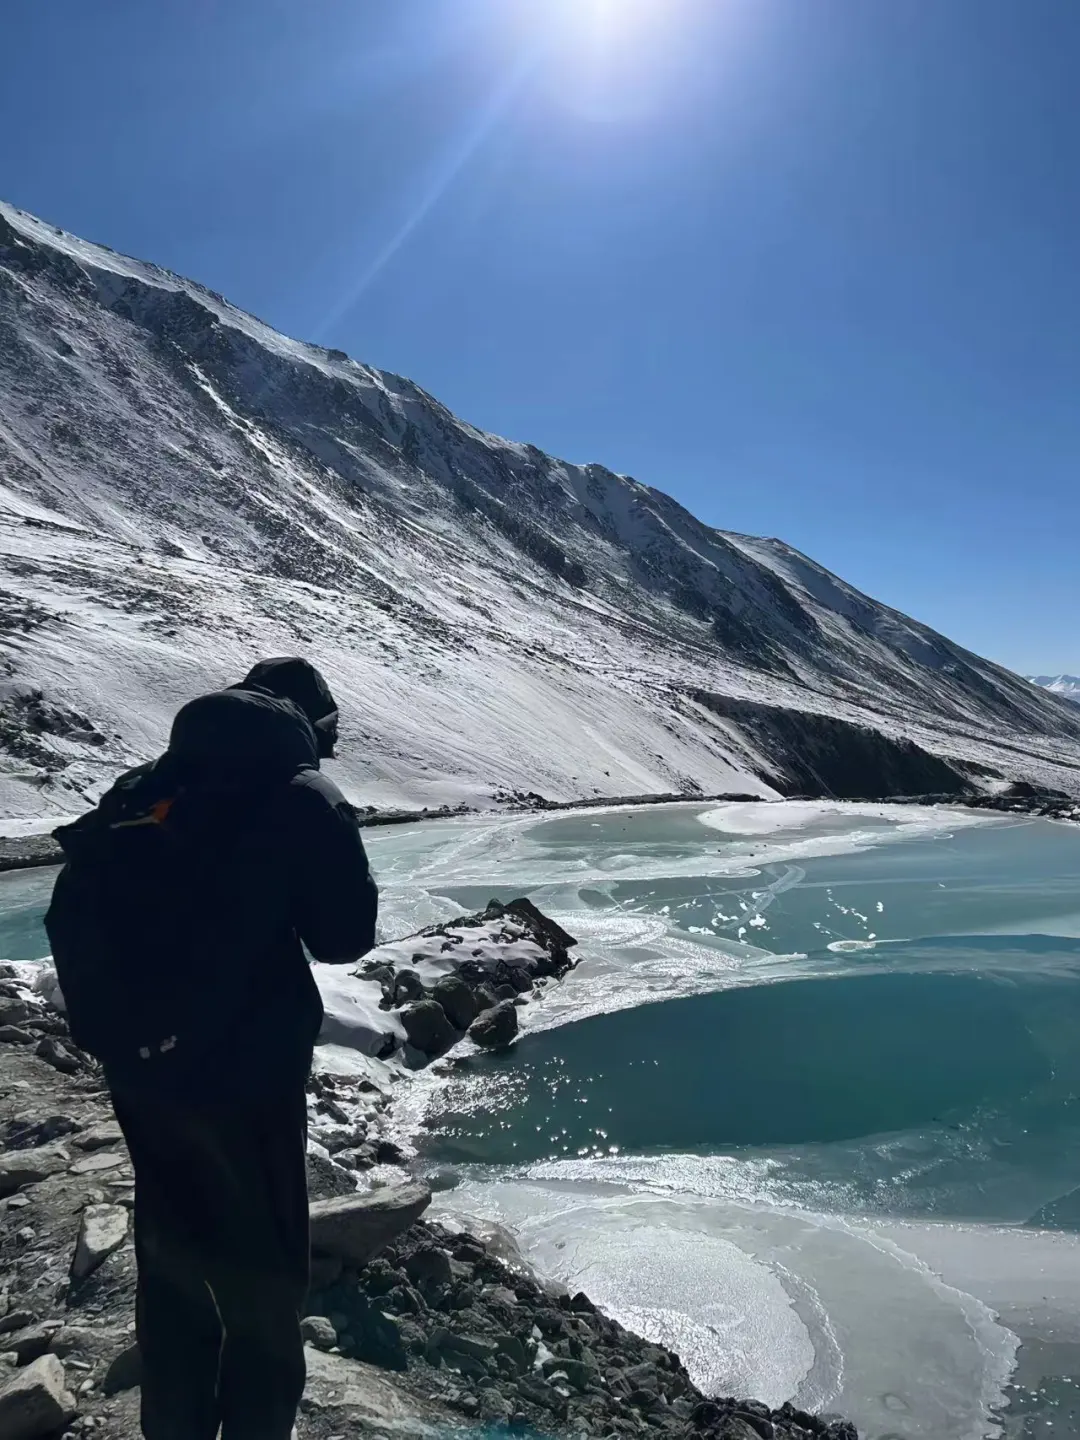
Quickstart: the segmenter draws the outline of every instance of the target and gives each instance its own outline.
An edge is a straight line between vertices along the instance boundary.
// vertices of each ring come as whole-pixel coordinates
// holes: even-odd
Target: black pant
[[[143,1369],[141,1419],[145,1440],[214,1440],[221,1426],[221,1440],[288,1440],[305,1383],[305,1362],[299,1324],[308,1286],[309,1240],[306,1176],[306,1102],[302,1087],[287,1095],[270,1100],[182,1103],[124,1092],[112,1094],[115,1111],[129,1148],[136,1177],[135,1239],[138,1268],[137,1334]]]

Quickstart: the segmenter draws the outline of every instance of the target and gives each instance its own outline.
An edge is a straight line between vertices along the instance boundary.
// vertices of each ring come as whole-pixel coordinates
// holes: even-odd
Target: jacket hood
[[[179,780],[184,784],[243,785],[277,778],[288,779],[304,768],[317,769],[319,764],[316,738],[311,722],[292,701],[244,689],[230,689],[198,698],[183,707],[174,719],[167,757]]]
[[[323,758],[332,758],[338,734],[338,708],[326,680],[315,666],[299,657],[283,657],[264,660],[255,665],[236,689],[252,691],[292,702],[309,721],[314,729],[318,754]]]

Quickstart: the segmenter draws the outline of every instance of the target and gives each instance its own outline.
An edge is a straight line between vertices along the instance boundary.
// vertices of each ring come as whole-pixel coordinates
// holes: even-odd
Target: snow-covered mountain
[[[595,464],[573,465],[470,427],[409,381],[279,334],[199,285],[70,236],[16,209],[0,208],[0,814],[26,817],[82,806],[118,768],[159,748],[175,707],[200,690],[237,679],[258,654],[306,652],[324,668],[343,706],[342,779],[367,804],[485,802],[514,787],[558,797],[706,791],[879,793],[944,787],[962,774],[992,772],[1076,787],[1080,771],[1080,717],[1075,708],[855,590],[785,544],[712,530],[663,493]]]
[[[1066,674],[1058,675],[1042,675],[1025,677],[1034,684],[1064,698],[1080,703],[1080,677]]]

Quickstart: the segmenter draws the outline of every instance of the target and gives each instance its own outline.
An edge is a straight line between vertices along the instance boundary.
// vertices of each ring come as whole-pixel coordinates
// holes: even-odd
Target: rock
[[[92,1127],[78,1136],[73,1143],[79,1148],[86,1151],[92,1151],[123,1143],[123,1135],[119,1125],[114,1121],[107,1121]]]
[[[478,1004],[471,989],[459,975],[450,974],[442,977],[433,988],[432,998],[440,1004],[451,1024],[459,1031],[466,1031],[478,1014]]]
[[[517,1010],[512,1001],[507,1000],[500,1003],[495,1007],[481,1014],[473,1023],[469,1031],[470,1038],[479,1046],[490,1049],[507,1047],[518,1035],[519,1023]]]
[[[142,1373],[141,1357],[137,1344],[132,1344],[117,1354],[111,1362],[102,1382],[102,1390],[105,1395],[111,1395],[136,1388],[141,1385]]]
[[[626,1379],[634,1389],[643,1389],[658,1393],[661,1386],[655,1364],[640,1364],[627,1368],[624,1373]]]
[[[125,1157],[115,1153],[96,1153],[82,1158],[70,1166],[70,1173],[79,1176],[94,1175],[117,1169],[125,1163]]]
[[[386,1139],[379,1139],[375,1146],[375,1162],[382,1165],[403,1165],[407,1159],[405,1151],[393,1141]]]
[[[509,1001],[512,1002],[516,1000],[518,993],[516,987],[507,983],[503,983],[498,985],[495,989],[495,995],[497,1003]]]
[[[413,970],[406,969],[397,974],[395,982],[394,995],[395,1004],[400,1005],[413,1001],[422,1000],[425,996],[425,988],[418,974]]]
[[[475,1360],[482,1361],[492,1360],[501,1352],[497,1341],[483,1337],[455,1333],[441,1327],[434,1330],[431,1335],[431,1343],[434,1348],[444,1354],[463,1355]]]
[[[493,1337],[497,1345],[499,1354],[507,1358],[515,1372],[520,1373],[527,1369],[529,1362],[524,1343],[519,1337],[509,1334],[501,1334]]]
[[[485,919],[510,915],[522,922],[535,940],[548,952],[557,966],[570,964],[567,951],[579,943],[571,935],[537,908],[533,902],[525,898],[518,898],[503,906],[497,899],[490,902],[484,915]]]
[[[16,1355],[18,1365],[23,1366],[29,1364],[48,1352],[54,1336],[61,1327],[59,1323],[52,1324],[39,1324],[5,1338],[1,1348]]]
[[[715,1432],[716,1440],[762,1440],[761,1434],[747,1418],[742,1416],[731,1416],[724,1421],[719,1429]]]
[[[321,1351],[328,1351],[338,1345],[338,1334],[330,1320],[321,1316],[308,1316],[301,1323],[301,1332],[305,1341]]]
[[[123,1244],[128,1234],[128,1211],[122,1205],[91,1205],[83,1212],[80,1230],[72,1263],[71,1274],[73,1281],[82,1280],[94,1271],[111,1254]]]
[[[400,1019],[410,1043],[423,1054],[432,1057],[441,1055],[456,1042],[458,1035],[438,1002],[428,999],[409,1006],[401,1012]]]
[[[313,1200],[325,1200],[340,1196],[354,1196],[356,1192],[355,1177],[348,1172],[352,1167],[342,1163],[337,1163],[313,1149],[308,1152],[306,1159],[309,1193]]]
[[[566,1399],[547,1383],[531,1375],[527,1375],[520,1378],[516,1383],[517,1392],[526,1400],[533,1404],[549,1410],[561,1418],[569,1411]]]
[[[0,1199],[13,1194],[25,1185],[36,1184],[54,1174],[67,1168],[70,1162],[70,1157],[66,1150],[58,1146],[43,1146],[35,1148],[0,1153]]]
[[[444,1251],[434,1246],[425,1246],[412,1254],[405,1262],[404,1269],[410,1280],[422,1290],[432,1290],[451,1283],[454,1277],[450,1258]]]
[[[362,1267],[391,1241],[410,1227],[428,1207],[431,1201],[431,1191],[425,1186],[414,1184],[379,1190],[366,1195],[351,1195],[316,1202],[311,1208],[311,1226],[312,1248],[316,1254],[336,1256],[349,1264]]]
[[[0,1435],[5,1440],[34,1440],[57,1432],[73,1418],[77,1409],[74,1397],[67,1388],[64,1368],[57,1356],[43,1355],[11,1378],[0,1390]]]
[[[53,1036],[46,1035],[40,1041],[35,1051],[36,1055],[61,1073],[71,1075],[76,1073],[81,1069],[80,1061]]]
[[[3,999],[0,1002],[0,1025],[7,1026],[20,1026],[30,1019],[33,1012],[28,1004],[19,1000]]]
[[[544,1362],[543,1369],[546,1378],[552,1380],[561,1373],[575,1390],[584,1391],[591,1385],[596,1383],[599,1377],[598,1369],[592,1360],[576,1359],[555,1356]]]
[[[766,1415],[760,1415],[749,1412],[744,1408],[736,1411],[729,1423],[740,1422],[747,1426],[761,1440],[775,1440],[776,1431],[766,1407],[761,1407],[766,1409]]]
[[[513,1406],[499,1390],[493,1387],[489,1387],[481,1390],[479,1398],[480,1402],[480,1418],[490,1424],[504,1424],[510,1420],[513,1413]]]
[[[34,1042],[35,1036],[29,1032],[15,1025],[3,1023],[0,1027],[0,1043],[27,1045]]]
[[[475,988],[473,993],[477,1003],[477,1013],[481,1013],[485,1010],[494,1008],[499,1000],[494,987],[488,982],[484,981]]]
[[[401,1329],[398,1323],[360,1295],[353,1299],[348,1335],[342,1339],[342,1348],[354,1358],[387,1369],[402,1371],[407,1368],[407,1352]]]
[[[635,1409],[649,1412],[660,1404],[659,1394],[655,1391],[642,1388],[637,1388],[632,1391],[628,1398],[628,1404]]]

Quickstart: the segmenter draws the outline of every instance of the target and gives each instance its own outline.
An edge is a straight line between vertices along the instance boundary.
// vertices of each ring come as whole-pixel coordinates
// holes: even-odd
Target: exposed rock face
[[[783,795],[853,799],[882,800],[895,796],[936,794],[953,797],[974,793],[975,787],[960,767],[931,754],[906,737],[891,735],[835,716],[767,705],[696,690],[692,697],[715,714],[737,721],[741,731],[751,739],[760,756],[757,768]]]

